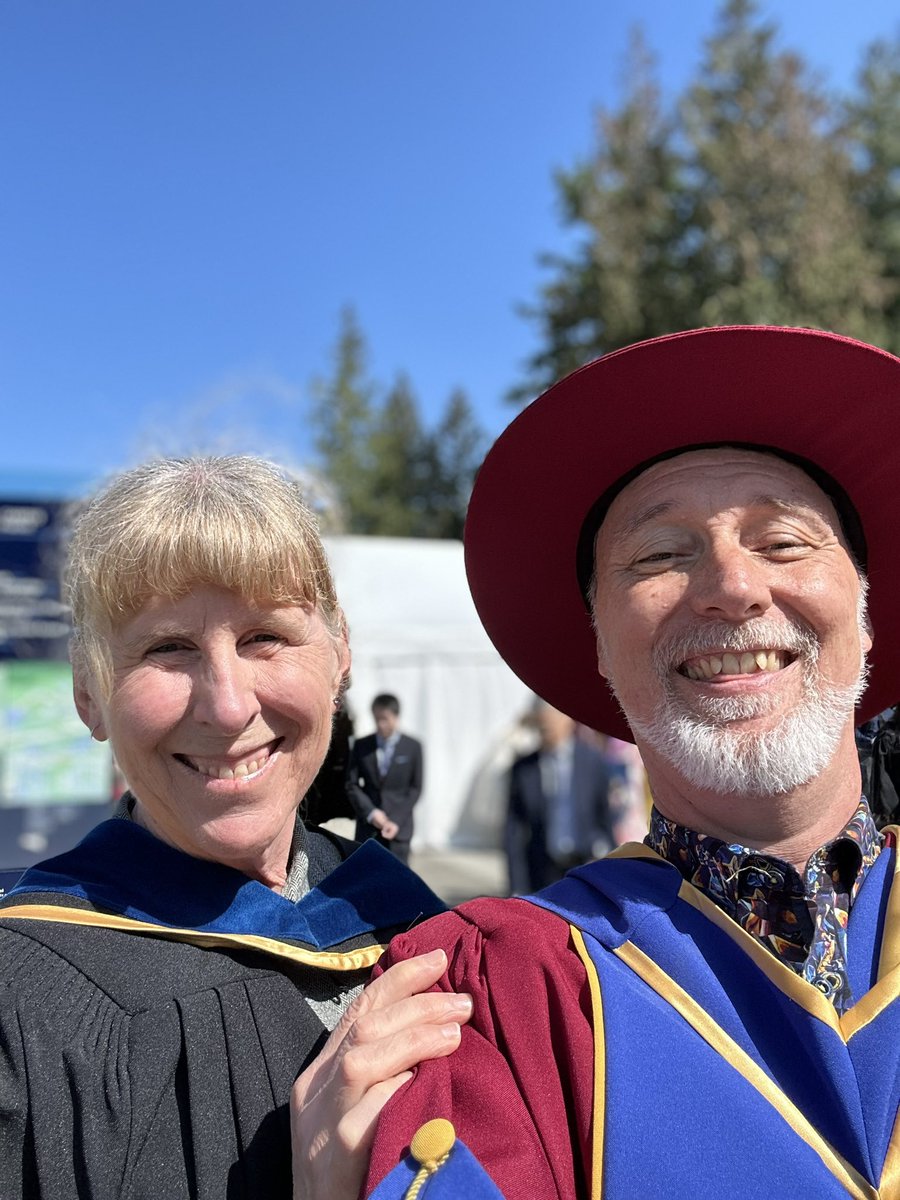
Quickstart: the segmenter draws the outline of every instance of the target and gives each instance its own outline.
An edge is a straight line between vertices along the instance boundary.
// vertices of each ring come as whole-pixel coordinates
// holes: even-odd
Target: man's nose
[[[690,589],[691,603],[697,613],[727,620],[738,621],[761,615],[772,605],[769,575],[769,565],[757,559],[752,552],[737,543],[724,545],[711,544],[694,570]]]
[[[249,726],[261,711],[256,692],[256,674],[253,663],[231,651],[216,654],[206,661],[194,684],[193,701],[193,716],[198,722],[212,727],[218,732],[226,734],[238,734]]]

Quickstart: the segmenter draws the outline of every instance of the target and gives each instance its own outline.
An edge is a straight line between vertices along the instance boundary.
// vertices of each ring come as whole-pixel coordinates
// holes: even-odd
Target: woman
[[[335,1197],[358,1186],[356,1158],[380,1106],[418,1058],[454,1049],[466,1004],[439,1007],[440,996],[408,999],[438,977],[444,959],[429,961],[351,1006],[386,939],[441,903],[390,855],[303,828],[296,811],[325,756],[350,664],[345,624],[312,515],[292,482],[260,459],[233,457],[154,462],[119,476],[80,516],[72,538],[65,586],[73,617],[72,657],[75,703],[93,738],[109,741],[129,788],[114,818],[100,824],[76,849],[29,870],[0,906],[0,1178],[3,1196],[105,1198],[287,1197],[292,1193],[287,1105],[295,1079],[334,1029],[322,1058],[301,1077],[295,1092],[301,1128],[321,1148],[309,1172],[334,1171]]]

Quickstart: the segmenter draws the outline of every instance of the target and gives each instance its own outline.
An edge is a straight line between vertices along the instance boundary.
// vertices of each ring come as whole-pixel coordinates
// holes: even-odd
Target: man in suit
[[[534,718],[540,737],[540,749],[515,761],[511,769],[505,839],[510,891],[515,894],[532,893],[562,878],[567,870],[606,853],[613,845],[609,805],[610,772],[599,751],[577,737],[574,720],[541,700],[534,709]]]
[[[348,796],[357,818],[356,837],[359,842],[374,837],[403,862],[408,861],[413,828],[413,808],[421,793],[423,773],[423,756],[421,743],[399,730],[400,703],[395,695],[384,693],[375,697],[371,706],[377,732],[356,741],[351,752],[348,774]]]

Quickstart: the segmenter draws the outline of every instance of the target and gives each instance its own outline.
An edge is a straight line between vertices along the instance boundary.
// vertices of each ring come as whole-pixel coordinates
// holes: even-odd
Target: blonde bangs
[[[295,535],[290,541],[262,523],[247,519],[247,514],[226,513],[214,524],[204,512],[188,511],[163,526],[149,522],[130,532],[126,551],[111,547],[97,558],[88,595],[93,611],[113,624],[139,611],[150,597],[160,596],[175,600],[191,592],[197,585],[217,586],[266,603],[315,605],[322,597],[323,583],[330,599],[330,579],[322,561]]]
[[[74,620],[73,661],[81,652],[95,675],[105,675],[103,645],[110,630],[139,611],[152,596],[179,599],[201,584],[230,590],[257,602],[317,607],[334,636],[342,632],[343,622],[314,514],[305,506],[299,487],[271,463],[243,455],[219,458],[161,460],[125,473],[86,507],[76,523],[70,547],[66,589]]]

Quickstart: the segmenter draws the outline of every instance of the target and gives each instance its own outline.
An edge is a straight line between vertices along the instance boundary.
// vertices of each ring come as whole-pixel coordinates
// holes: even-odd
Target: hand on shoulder
[[[428,991],[446,971],[447,957],[442,949],[396,963],[374,980],[349,1008],[314,1062],[296,1079],[291,1095],[291,1122],[293,1165],[293,1200],[356,1200],[364,1177],[378,1117],[387,1100],[412,1076],[412,1068],[422,1061],[450,1054],[459,1046],[461,1025],[472,1015],[472,998],[464,994]]]

